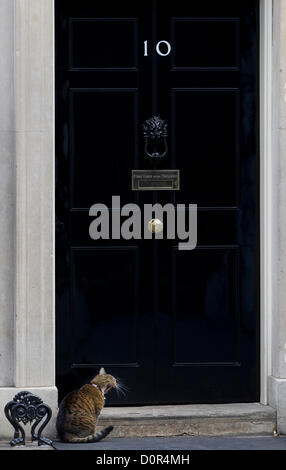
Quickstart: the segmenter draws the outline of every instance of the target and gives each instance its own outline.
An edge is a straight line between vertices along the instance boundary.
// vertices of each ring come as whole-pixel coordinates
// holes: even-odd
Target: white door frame
[[[272,140],[272,23],[273,19],[272,6],[272,0],[260,0],[260,350],[261,378],[260,399],[262,404],[268,404],[268,390],[267,388],[268,378],[271,374],[271,332],[272,310],[273,300],[272,296],[273,254],[273,231],[275,227],[273,223],[273,185],[272,181],[273,175]]]

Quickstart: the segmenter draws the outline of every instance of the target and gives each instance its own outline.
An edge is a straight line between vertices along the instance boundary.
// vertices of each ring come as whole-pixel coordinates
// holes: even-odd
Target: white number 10
[[[170,44],[168,41],[162,40],[163,41],[159,41],[156,46],[156,51],[158,55],[163,56],[168,56],[170,53],[172,49]],[[147,57],[148,55],[148,40],[144,41],[144,56]],[[164,44],[167,46],[167,50],[166,52],[162,52],[161,49],[161,45]]]

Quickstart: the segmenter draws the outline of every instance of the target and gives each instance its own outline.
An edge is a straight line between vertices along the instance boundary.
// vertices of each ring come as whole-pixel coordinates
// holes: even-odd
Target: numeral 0
[[[159,41],[156,46],[156,50],[157,54],[164,57],[169,55],[171,51],[172,50],[171,45],[168,41],[162,40],[163,41]],[[148,40],[144,41],[144,56],[147,57],[148,55]],[[167,50],[165,53],[161,51],[161,45],[164,44],[167,46]]]

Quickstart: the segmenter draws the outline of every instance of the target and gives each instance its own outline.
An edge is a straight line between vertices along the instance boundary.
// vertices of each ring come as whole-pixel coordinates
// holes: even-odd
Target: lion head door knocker
[[[143,130],[144,134],[145,144],[144,150],[147,157],[148,157],[155,163],[162,159],[168,152],[168,146],[167,142],[168,132],[168,126],[165,120],[162,119],[158,116],[154,116],[145,121],[143,125]]]

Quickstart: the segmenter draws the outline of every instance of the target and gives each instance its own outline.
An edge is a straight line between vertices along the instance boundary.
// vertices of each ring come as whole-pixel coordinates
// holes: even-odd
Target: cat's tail
[[[87,436],[82,438],[69,435],[66,435],[65,441],[67,442],[74,443],[91,443],[98,442],[105,438],[113,429],[113,426],[109,426],[104,429],[96,433],[97,434]]]

